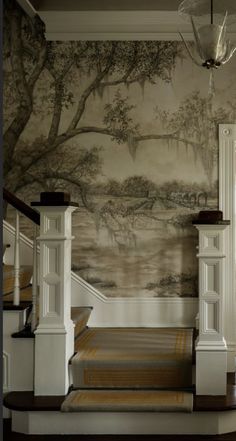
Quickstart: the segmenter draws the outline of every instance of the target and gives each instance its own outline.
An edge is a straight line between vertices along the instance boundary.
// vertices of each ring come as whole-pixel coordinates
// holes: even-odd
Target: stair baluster
[[[16,209],[15,235],[15,242],[14,263],[14,283],[13,304],[17,307],[20,303],[20,228],[19,217],[19,213]]]

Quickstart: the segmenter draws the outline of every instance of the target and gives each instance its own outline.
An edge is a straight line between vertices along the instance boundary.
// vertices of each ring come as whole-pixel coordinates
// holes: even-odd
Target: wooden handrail
[[[35,224],[40,225],[40,214],[35,210],[30,207],[8,190],[4,188],[3,189],[3,199],[28,218],[35,223]]]

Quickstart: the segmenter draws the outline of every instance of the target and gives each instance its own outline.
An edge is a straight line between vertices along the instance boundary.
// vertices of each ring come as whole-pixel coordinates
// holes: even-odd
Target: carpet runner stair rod
[[[191,412],[193,400],[192,364],[193,360],[193,329],[185,328],[87,328],[75,339],[75,347],[76,353],[72,359],[73,389],[66,398],[61,407],[62,412],[103,411],[176,411]]]

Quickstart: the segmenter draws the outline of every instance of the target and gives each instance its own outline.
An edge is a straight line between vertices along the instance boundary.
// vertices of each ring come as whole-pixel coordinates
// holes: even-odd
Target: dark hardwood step
[[[19,310],[19,311],[23,310],[28,309],[32,302],[30,301],[24,300],[19,302],[21,303],[18,305],[13,305],[12,301],[4,301],[3,304],[3,310],[6,311],[14,311]]]
[[[65,399],[65,396],[34,396],[33,391],[19,391],[15,392],[13,391],[6,395],[3,402],[4,406],[12,410],[25,411],[59,411],[62,403]],[[194,396],[194,402],[193,411],[230,411],[236,409],[236,379],[235,374],[228,374],[227,396]]]

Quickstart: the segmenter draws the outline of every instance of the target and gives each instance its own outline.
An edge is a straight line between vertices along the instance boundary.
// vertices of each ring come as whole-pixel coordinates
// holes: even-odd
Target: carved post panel
[[[70,358],[74,352],[74,325],[71,318],[71,214],[76,208],[77,204],[71,203],[69,199],[69,195],[62,193],[41,193],[41,198],[40,202],[33,202],[31,205],[35,206],[40,213],[40,236],[37,238],[40,245],[40,272],[39,315],[39,322],[35,334],[35,395],[63,395],[67,393],[69,385],[68,364]]]
[[[223,301],[225,294],[225,262],[225,231],[229,222],[224,220],[205,224],[201,221],[194,222],[195,227],[199,230],[199,252],[197,256],[199,260],[199,335],[196,346],[196,391],[197,395],[225,395],[227,383],[227,348],[223,333]]]

